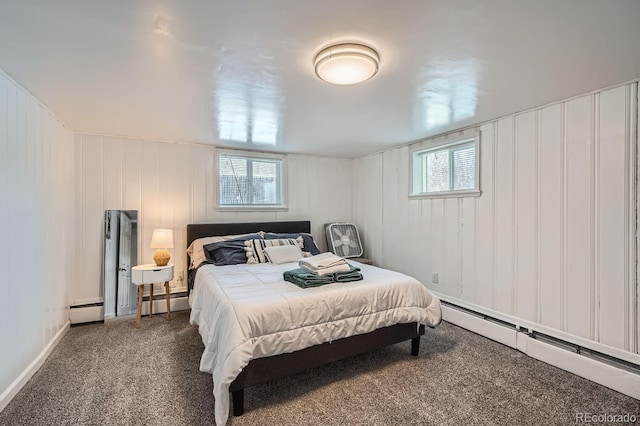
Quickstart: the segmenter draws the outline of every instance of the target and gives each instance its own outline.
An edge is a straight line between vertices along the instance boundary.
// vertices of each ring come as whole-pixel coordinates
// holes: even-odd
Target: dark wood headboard
[[[260,231],[280,233],[296,233],[301,232],[310,233],[310,221],[281,221],[277,222],[259,222],[237,223],[217,223],[187,224],[187,244],[186,249],[195,239],[213,236],[219,236],[252,233]],[[190,259],[187,255],[187,265],[190,265]]]
[[[282,221],[278,222],[259,222],[237,223],[220,223],[198,224],[187,224],[187,248],[195,239],[213,236],[219,236],[252,233],[260,231],[280,233],[294,233],[301,232],[310,233],[310,221]]]

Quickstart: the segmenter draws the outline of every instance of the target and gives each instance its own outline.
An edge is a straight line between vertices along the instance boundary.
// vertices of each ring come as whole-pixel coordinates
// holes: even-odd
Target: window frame
[[[462,136],[434,143],[425,142],[418,144],[410,150],[409,163],[409,199],[416,199],[466,197],[477,197],[481,195],[480,184],[480,132],[478,131],[471,135]],[[473,144],[475,152],[474,188],[470,189],[451,190],[428,192],[424,192],[424,181],[426,170],[426,153],[448,149],[450,157],[454,151],[449,148],[469,144]],[[454,174],[452,169],[449,174],[450,188]],[[421,191],[416,191],[417,184],[421,187]]]
[[[288,210],[287,199],[287,184],[288,180],[287,176],[287,155],[255,151],[250,151],[230,149],[216,149],[214,169],[215,171],[215,186],[214,190],[215,194],[215,206],[216,210],[225,211],[284,211]],[[220,205],[220,156],[228,156],[244,158],[252,160],[280,161],[280,181],[275,184],[280,186],[281,200],[281,204],[246,204]],[[249,176],[252,174],[248,171]]]

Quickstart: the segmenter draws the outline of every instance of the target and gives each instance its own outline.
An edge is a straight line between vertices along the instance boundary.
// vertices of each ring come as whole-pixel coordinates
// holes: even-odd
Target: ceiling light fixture
[[[332,84],[341,85],[351,85],[360,83],[370,79],[378,72],[379,60],[379,56],[377,52],[371,48],[362,44],[350,43],[343,43],[326,47],[317,54],[314,61],[316,75],[322,80]]]

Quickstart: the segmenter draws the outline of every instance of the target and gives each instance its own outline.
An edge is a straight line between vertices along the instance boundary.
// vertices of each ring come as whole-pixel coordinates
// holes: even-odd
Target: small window
[[[240,152],[219,151],[217,156],[218,184],[218,207],[223,208],[281,208],[285,208],[285,188],[286,164],[284,155],[279,155],[262,153]]]
[[[479,135],[459,140],[442,145],[424,149],[415,150],[412,154],[412,185],[411,196],[430,196],[434,197],[463,196],[470,196],[479,195],[479,169],[478,164],[479,154],[478,150]]]

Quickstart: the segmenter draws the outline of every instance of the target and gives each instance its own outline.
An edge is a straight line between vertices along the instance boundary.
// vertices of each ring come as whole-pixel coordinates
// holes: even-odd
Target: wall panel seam
[[[631,85],[631,92],[632,96],[631,105],[631,122],[632,124],[630,144],[630,153],[631,169],[630,178],[632,190],[631,195],[632,199],[630,201],[632,212],[630,219],[633,218],[631,225],[633,230],[633,236],[629,236],[629,232],[626,234],[629,238],[628,246],[633,256],[631,260],[634,269],[628,268],[630,276],[628,279],[631,285],[630,293],[631,313],[635,319],[632,325],[631,335],[632,348],[635,353],[639,353],[640,329],[640,314],[638,300],[638,274],[640,274],[638,263],[638,209],[640,198],[638,194],[639,187],[638,182],[639,175],[638,166],[638,157],[639,153],[638,146],[638,130],[640,118],[640,95],[638,89],[639,84],[636,82]]]
[[[497,289],[496,280],[497,261],[496,256],[497,249],[496,226],[497,217],[496,216],[496,174],[497,154],[498,150],[497,141],[498,123],[496,120],[493,124],[492,153],[493,158],[492,179],[492,254],[492,281],[491,308],[495,310],[496,293]]]
[[[630,289],[629,271],[630,267],[630,251],[628,242],[630,230],[629,222],[631,215],[629,211],[630,204],[629,195],[633,187],[631,186],[628,177],[625,181],[625,222],[624,226],[625,232],[625,241],[624,262],[625,270],[624,289],[623,294],[631,299],[632,297]],[[632,133],[631,129],[632,125],[632,106],[630,86],[626,86],[625,91],[625,158],[630,158],[630,143],[632,139]],[[630,305],[626,303],[624,309],[624,345],[626,350],[630,350],[632,343],[630,336],[633,328],[631,322],[638,319],[632,318]],[[625,177],[629,176],[630,172],[629,167],[629,160],[625,164]]]
[[[568,137],[567,132],[567,103],[561,103],[561,113],[562,117],[561,124],[562,150],[562,211],[561,215],[562,245],[562,263],[561,304],[562,331],[566,331],[568,323],[566,302],[567,304],[567,271],[566,267],[568,264],[568,240],[567,234],[568,228],[568,193],[567,152],[567,141]]]
[[[382,154],[380,159],[381,165],[381,202],[382,207],[380,211],[381,221],[381,242],[384,238],[385,220],[385,208],[384,210],[385,202],[385,184],[384,186],[385,178],[385,163],[384,154]],[[387,259],[385,252],[385,245],[380,242],[380,249],[381,259]],[[383,268],[387,266],[383,264]]]
[[[195,185],[195,181],[194,176],[195,172],[195,168],[191,167],[190,174],[190,189],[189,193],[190,199],[190,223],[194,223],[195,199],[194,201]],[[193,147],[189,147],[189,155],[190,163],[192,162],[195,156],[194,149]]]
[[[140,265],[143,261],[143,252],[142,248],[143,244],[144,216],[142,213],[144,212],[143,205],[143,195],[142,184],[143,180],[142,176],[143,172],[142,163],[142,140],[137,140],[138,148],[138,176],[139,176],[137,184],[139,189],[138,194],[138,204],[140,211],[138,214],[138,220],[137,229],[139,237],[137,243],[137,260]]]
[[[80,191],[81,205],[81,240],[82,254],[83,258],[80,263],[81,269],[81,278],[80,282],[86,282],[86,269],[85,267],[86,261],[84,258],[84,254],[86,253],[86,249],[85,242],[86,244],[85,225],[86,216],[85,205],[85,189],[86,177],[85,168],[86,164],[85,151],[85,136],[81,134],[80,139],[81,146],[80,147],[81,153],[82,165],[80,169],[81,173]]]
[[[533,180],[534,184],[534,321],[541,323],[540,301],[541,293],[540,278],[541,274],[540,249],[540,224],[541,218],[540,169],[541,154],[540,149],[541,120],[540,117],[541,111],[538,109],[535,114],[534,131],[534,147],[536,154],[534,160],[534,173],[535,175]]]
[[[599,301],[599,290],[600,286],[599,273],[600,269],[599,265],[600,259],[600,222],[599,200],[600,194],[600,163],[599,159],[600,149],[600,100],[599,93],[595,93],[590,97],[591,105],[591,112],[590,135],[591,139],[590,162],[591,220],[591,246],[590,250],[591,260],[591,278],[590,288],[591,304],[590,327],[591,339],[600,342],[599,318],[600,314]]]
[[[138,263],[143,264],[144,261],[145,221],[146,212],[144,192],[144,181],[145,169],[143,166],[143,154],[142,156],[144,140],[140,140],[139,148],[140,154],[138,160],[138,167],[140,171],[140,189],[139,193],[140,201],[140,213],[138,219],[138,235],[139,251],[137,257]]]
[[[128,206],[125,204],[126,198],[125,194],[126,182],[125,164],[124,157],[124,153],[123,142],[121,138],[119,141],[119,157],[121,174],[120,187],[120,199],[119,201],[120,205],[120,209],[127,209]]]
[[[625,329],[624,338],[625,349],[638,353],[638,340],[637,335],[640,318],[637,308],[637,276],[638,272],[637,235],[638,216],[637,205],[637,157],[638,95],[637,91],[638,83],[626,86],[625,93],[625,156],[628,160],[625,165],[625,219],[625,272],[624,294],[629,298],[629,302],[625,304]]]
[[[474,222],[475,226],[474,231],[474,248],[473,246],[474,254],[474,282],[473,303],[477,303],[478,299],[478,293],[479,279],[477,275],[478,269],[478,240],[479,218],[479,198],[475,196],[474,200]]]
[[[433,217],[434,219],[434,204],[435,204],[433,200],[423,200],[425,201],[429,201],[430,219],[430,238],[432,241],[434,232],[434,225],[433,227],[434,222]],[[435,264],[431,262],[431,273],[433,272],[435,268]],[[427,278],[431,278],[428,275]],[[431,243],[430,246],[431,248]]]
[[[106,185],[106,181],[105,156],[105,148],[104,137],[100,135],[101,147],[101,169],[102,173],[101,180],[102,183],[101,188],[102,193],[101,196],[101,201],[102,211],[104,211],[105,203]]]
[[[463,212],[464,214],[463,198],[457,198],[457,209],[458,217],[457,215],[458,224],[457,228],[458,254],[458,271],[459,293],[462,299],[464,292],[464,276],[463,272],[464,264],[464,252],[463,250],[464,244],[463,240],[464,236],[464,229]]]
[[[631,85],[631,89],[633,100],[631,101],[632,109],[632,124],[630,146],[632,166],[631,167],[632,173],[630,178],[631,180],[633,202],[631,203],[633,222],[632,224],[635,238],[629,238],[629,245],[633,256],[632,263],[634,266],[630,273],[629,280],[631,284],[631,311],[635,320],[632,325],[633,329],[631,339],[633,343],[633,348],[636,353],[640,353],[640,314],[638,298],[639,283],[638,274],[640,274],[638,262],[638,208],[640,200],[638,196],[638,191],[640,186],[638,183],[639,173],[638,168],[639,164],[638,159],[639,152],[638,147],[639,137],[638,133],[640,118],[640,94],[638,89],[639,84],[636,82]]]
[[[519,204],[517,199],[518,167],[518,142],[519,144],[518,132],[520,116],[518,115],[513,118],[512,133],[512,142],[513,146],[512,153],[512,186],[511,190],[512,202],[512,230],[512,268],[511,285],[512,289],[511,296],[511,309],[515,316],[518,312],[517,307],[518,286],[517,279],[518,257],[518,212]]]

